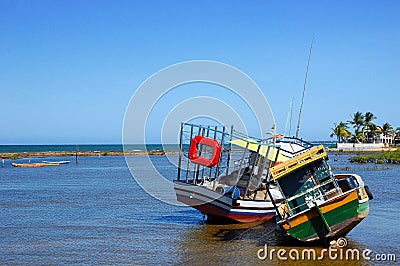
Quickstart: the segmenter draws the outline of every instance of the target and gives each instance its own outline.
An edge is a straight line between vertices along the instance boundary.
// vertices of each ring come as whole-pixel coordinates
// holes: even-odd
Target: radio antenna
[[[290,102],[288,115],[287,118],[285,128],[285,135],[290,137],[291,133],[292,116],[293,101],[293,97],[292,97]]]
[[[299,114],[297,127],[296,132],[296,138],[298,138],[298,136],[300,128],[301,117],[304,100],[305,93],[307,80],[308,76],[309,66],[312,52],[314,37],[314,33],[313,35],[311,45],[310,47],[308,59],[306,71],[304,83],[302,97],[300,109]]]

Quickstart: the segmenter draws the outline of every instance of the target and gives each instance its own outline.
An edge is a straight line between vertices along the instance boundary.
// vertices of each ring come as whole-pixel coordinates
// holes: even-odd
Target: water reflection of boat
[[[43,167],[45,166],[45,163],[12,163],[10,164],[14,167],[26,168],[30,168]]]
[[[354,174],[338,175],[333,175],[327,162],[328,157],[322,145],[312,148],[306,152],[300,155],[274,166],[270,169],[272,178],[277,184],[285,198],[284,203],[279,206],[278,225],[282,228],[291,236],[302,241],[309,241],[334,239],[345,235],[367,216],[369,209],[369,199],[372,199],[372,195],[367,186],[365,186],[360,176]]]
[[[306,150],[309,144],[296,139],[287,140],[286,144],[290,144],[291,148],[286,150],[276,144],[278,138],[271,138],[267,140],[257,140],[236,132],[232,128],[229,133],[225,127],[209,127],[184,123],[181,127],[178,175],[174,183],[177,200],[198,210],[210,220],[216,220],[240,222],[262,222],[274,218],[277,206],[283,199],[279,190],[273,183],[269,182],[269,168],[278,161],[285,161],[302,151]]]

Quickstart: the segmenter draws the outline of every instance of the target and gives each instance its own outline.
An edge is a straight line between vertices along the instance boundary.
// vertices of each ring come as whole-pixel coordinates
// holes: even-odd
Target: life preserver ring
[[[195,137],[191,139],[190,144],[188,156],[190,160],[194,163],[203,165],[209,167],[215,166],[218,162],[219,161],[220,153],[221,148],[219,144],[216,140],[207,137],[199,136],[195,136]],[[197,149],[199,144],[211,147],[212,149],[212,153],[210,158],[208,158],[202,157],[197,154]]]

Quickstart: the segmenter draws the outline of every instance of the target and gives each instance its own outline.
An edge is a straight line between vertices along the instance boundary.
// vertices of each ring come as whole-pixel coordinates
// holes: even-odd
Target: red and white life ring
[[[276,135],[272,138],[276,139],[279,139],[284,138],[284,134],[278,134],[280,135]]]
[[[190,160],[194,163],[200,164],[209,167],[215,166],[218,162],[219,161],[220,153],[221,148],[219,144],[216,140],[207,137],[199,136],[195,136],[195,137],[191,139],[190,144],[188,156]],[[212,149],[212,153],[210,158],[208,158],[202,157],[197,154],[197,149],[199,144],[211,147]]]

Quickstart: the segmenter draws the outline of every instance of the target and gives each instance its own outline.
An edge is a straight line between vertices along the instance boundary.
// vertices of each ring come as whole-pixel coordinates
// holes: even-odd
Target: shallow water
[[[257,259],[257,252],[267,244],[269,248],[289,250],[293,247],[301,251],[307,248],[285,238],[275,228],[274,222],[259,225],[253,224],[215,225],[203,223],[201,214],[192,208],[174,206],[163,203],[146,194],[136,183],[130,174],[123,157],[81,157],[77,166],[73,163],[56,167],[49,167],[29,169],[12,168],[7,160],[4,168],[0,168],[0,264],[154,264],[194,264],[198,265],[225,264],[243,265],[266,264],[283,264],[287,263],[276,258],[263,260]],[[396,254],[399,258],[399,247],[400,231],[398,225],[399,210],[396,203],[400,195],[399,175],[400,166],[377,166],[379,170],[372,170],[376,166],[366,164],[360,165],[347,163],[347,155],[330,154],[330,162],[334,169],[349,169],[334,172],[353,172],[361,175],[372,191],[375,198],[370,203],[370,214],[348,235],[349,247],[361,250],[369,248],[374,253]],[[173,179],[177,171],[163,156],[153,156],[152,161],[169,179]],[[333,261],[337,264],[375,264],[376,261],[356,261]],[[295,264],[308,265],[311,261],[300,261]],[[332,264],[331,260],[325,259],[322,264]],[[311,247],[320,252],[322,247]],[[135,157],[139,164],[142,157]]]

